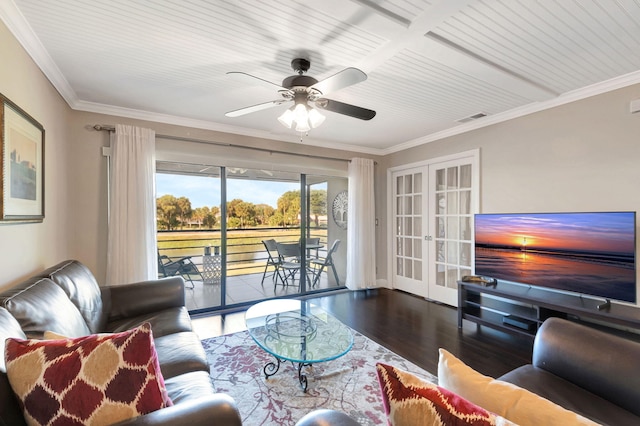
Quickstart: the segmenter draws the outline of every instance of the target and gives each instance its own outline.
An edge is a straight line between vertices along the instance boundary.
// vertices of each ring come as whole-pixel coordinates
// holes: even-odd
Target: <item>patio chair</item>
[[[320,243],[320,238],[318,237],[311,237],[306,239],[307,255],[308,260],[312,259],[316,259],[320,256],[318,256],[319,250],[322,246]],[[301,240],[300,243],[301,245]]]
[[[295,276],[301,270],[300,257],[300,245],[297,243],[281,243],[277,242],[276,245],[280,261],[280,265],[279,267],[282,272],[283,285],[287,286],[290,284],[290,280],[295,281]]]
[[[339,287],[340,283],[339,278],[332,257],[335,252],[338,248],[341,240],[335,240],[332,245],[324,259],[314,259],[310,260],[310,266],[313,273],[313,279],[312,286],[314,287],[318,284],[320,277],[322,273],[326,267],[330,266],[333,272],[337,284]]]
[[[160,255],[158,252],[158,268],[159,276],[164,277],[176,276],[179,275],[186,279],[191,285],[190,289],[195,287],[193,280],[193,275],[201,281],[204,281],[201,273],[191,259],[193,256],[188,256],[177,258],[172,258],[165,255]]]
[[[267,252],[268,257],[263,274],[261,285],[263,285],[264,280],[268,273],[269,266],[273,267],[273,271],[270,275],[276,285],[278,277],[284,283],[284,279],[280,272],[281,260],[278,253],[277,244],[274,239],[269,239],[267,240],[262,240],[262,244],[263,243]]]

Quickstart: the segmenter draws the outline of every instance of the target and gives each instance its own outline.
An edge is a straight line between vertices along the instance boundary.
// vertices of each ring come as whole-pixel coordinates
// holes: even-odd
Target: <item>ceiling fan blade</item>
[[[370,120],[375,117],[376,113],[375,111],[329,99],[323,98],[316,101],[315,104],[318,108],[364,120]]]
[[[268,88],[272,90],[274,89],[279,91],[283,90],[287,91],[288,90],[280,85],[246,73],[242,72],[235,72],[227,72],[226,74],[238,81],[240,81],[249,84],[258,84],[264,87]]]
[[[316,90],[325,95],[358,83],[367,79],[367,75],[362,71],[356,68],[351,67],[343,70],[333,75],[310,86],[310,89]]]
[[[280,105],[289,101],[284,99],[279,99],[259,104],[227,112],[224,116],[231,117],[237,117],[251,113],[266,109]]]

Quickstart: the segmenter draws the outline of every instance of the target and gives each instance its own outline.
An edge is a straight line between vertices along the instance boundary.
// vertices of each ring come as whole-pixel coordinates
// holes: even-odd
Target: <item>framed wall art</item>
[[[41,124],[0,93],[0,188],[2,195],[0,202],[0,222],[5,223],[36,222],[42,222],[44,218],[44,151],[45,131]]]

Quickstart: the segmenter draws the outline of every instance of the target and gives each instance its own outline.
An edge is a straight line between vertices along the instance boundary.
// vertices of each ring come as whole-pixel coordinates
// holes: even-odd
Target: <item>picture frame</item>
[[[45,216],[44,203],[44,154],[45,130],[41,124],[5,96],[0,93],[0,223],[17,223],[42,222]]]

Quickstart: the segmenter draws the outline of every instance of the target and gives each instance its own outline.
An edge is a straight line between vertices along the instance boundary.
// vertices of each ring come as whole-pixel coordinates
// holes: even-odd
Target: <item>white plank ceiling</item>
[[[175,0],[1,0],[0,16],[72,108],[300,143],[300,135],[278,124],[277,118],[290,103],[235,118],[225,117],[225,112],[279,98],[276,92],[263,86],[230,78],[227,71],[241,71],[278,84],[293,72],[289,62],[298,56],[311,60],[309,75],[321,80],[347,67],[358,67],[369,75],[366,81],[330,94],[329,98],[375,110],[378,114],[369,122],[329,112],[323,125],[304,136],[302,142],[377,154],[383,154],[567,102],[640,82],[640,0],[254,0],[231,1]],[[487,117],[462,123],[458,120],[483,112]]]

